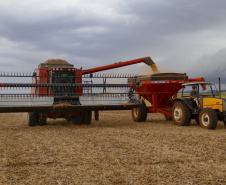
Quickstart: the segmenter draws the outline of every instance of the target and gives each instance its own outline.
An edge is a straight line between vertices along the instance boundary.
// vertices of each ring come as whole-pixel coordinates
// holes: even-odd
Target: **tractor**
[[[216,129],[218,121],[223,121],[226,127],[226,99],[222,98],[216,89],[215,85],[211,82],[198,81],[196,82],[187,82],[182,84],[182,89],[181,96],[176,98],[172,108],[172,117],[175,124],[183,126],[189,126],[191,119],[195,119],[197,123],[201,125],[201,127],[208,129]],[[196,92],[197,98],[193,99],[190,95],[191,87]]]

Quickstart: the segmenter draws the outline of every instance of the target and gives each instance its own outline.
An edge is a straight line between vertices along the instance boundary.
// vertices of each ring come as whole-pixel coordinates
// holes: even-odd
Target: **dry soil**
[[[220,121],[216,130],[206,130],[197,125],[193,120],[190,127],[182,127],[174,125],[172,121],[166,121],[161,114],[150,114],[146,122],[137,123],[132,120],[130,111],[109,111],[104,112],[100,112],[100,121],[92,121],[92,125],[74,125],[62,119],[56,120],[48,120],[48,126],[27,127],[27,115],[24,113],[4,114],[0,114],[0,184],[59,184],[63,185],[70,184],[179,184],[226,184],[226,128]]]

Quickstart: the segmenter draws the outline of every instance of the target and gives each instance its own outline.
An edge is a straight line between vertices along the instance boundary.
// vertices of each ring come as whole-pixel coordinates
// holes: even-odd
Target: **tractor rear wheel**
[[[38,125],[41,126],[47,125],[46,124],[47,118],[47,114],[42,112],[39,112],[38,115]]]
[[[38,113],[36,112],[29,112],[28,115],[28,126],[36,126],[38,122]]]
[[[217,114],[216,113],[213,109],[205,108],[202,110],[201,111],[199,116],[199,120],[200,124],[203,128],[210,129],[216,129],[218,120],[217,118]]]
[[[147,108],[145,103],[143,101],[142,104],[138,107],[132,109],[132,114],[133,120],[137,122],[141,122],[146,121],[147,117]]]
[[[190,125],[191,117],[191,112],[187,105],[182,101],[178,101],[174,103],[172,110],[172,117],[175,124],[181,126],[188,126]]]

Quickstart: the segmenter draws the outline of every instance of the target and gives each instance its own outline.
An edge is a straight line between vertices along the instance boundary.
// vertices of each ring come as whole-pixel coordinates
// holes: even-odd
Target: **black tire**
[[[191,112],[187,105],[182,101],[178,101],[174,103],[172,110],[172,116],[174,124],[181,126],[188,126],[190,125],[191,117]]]
[[[226,121],[224,121],[224,125],[226,126]]]
[[[132,109],[132,114],[133,120],[137,122],[141,122],[146,121],[147,117],[147,108],[145,103],[143,101],[142,103],[139,107],[135,108]]]
[[[217,114],[216,113],[213,109],[205,108],[202,110],[201,111],[199,115],[199,120],[200,124],[203,128],[210,129],[216,129],[218,120],[217,118]]]
[[[28,126],[36,126],[38,122],[38,113],[36,112],[29,112],[28,115]]]
[[[77,115],[72,117],[71,118],[72,123],[78,125],[82,125],[83,123],[83,113],[81,113]]]
[[[83,124],[90,125],[91,124],[92,116],[92,112],[90,111],[84,111],[83,116]]]
[[[38,124],[39,126],[43,126],[46,125],[47,118],[47,114],[45,113],[39,112],[38,115]]]

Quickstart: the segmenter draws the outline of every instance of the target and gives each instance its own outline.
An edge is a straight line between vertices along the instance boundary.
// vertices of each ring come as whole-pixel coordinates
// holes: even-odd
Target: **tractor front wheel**
[[[188,126],[190,125],[191,117],[191,112],[187,105],[182,101],[178,101],[174,103],[172,110],[172,117],[175,124],[181,126]]]
[[[217,114],[216,113],[213,109],[205,108],[200,112],[199,119],[200,124],[203,128],[210,129],[216,129],[218,120],[217,118]]]
[[[147,117],[147,108],[145,103],[143,101],[142,104],[138,107],[132,109],[132,114],[133,120],[137,122],[141,122],[146,121]]]

